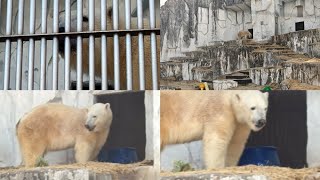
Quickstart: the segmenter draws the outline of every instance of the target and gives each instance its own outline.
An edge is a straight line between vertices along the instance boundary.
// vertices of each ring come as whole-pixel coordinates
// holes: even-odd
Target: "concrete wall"
[[[247,4],[242,6],[246,8],[239,8],[241,5],[226,6],[225,0],[213,1],[212,0],[206,1],[199,0],[195,1],[177,1],[169,0],[162,6],[160,11],[161,15],[161,62],[169,61],[171,57],[185,56],[183,52],[196,50],[197,47],[212,45],[218,42],[234,40],[237,38],[237,33],[241,30],[253,29],[253,40],[260,41],[270,40],[273,36],[291,32],[295,32],[295,22],[305,21],[305,30],[319,28],[320,26],[320,21],[318,17],[320,14],[320,2],[315,0],[308,0],[302,1],[303,9],[303,17],[297,17],[297,0],[291,0],[283,2],[283,0],[252,0]]]
[[[86,107],[92,105],[94,102],[94,94],[99,93],[112,93],[117,91],[4,91],[0,93],[0,98],[2,102],[0,105],[0,125],[1,129],[0,138],[0,167],[15,166],[19,165],[21,162],[21,157],[19,147],[16,136],[15,126],[19,119],[27,112],[37,105],[49,102],[55,102],[77,107]],[[159,117],[159,102],[157,98],[159,99],[159,94],[151,91],[146,91],[145,101],[146,119],[146,159],[152,160],[155,158],[160,156],[157,150],[159,146],[159,141],[154,138],[159,135],[158,131],[154,131],[154,126],[156,126],[159,121],[154,121],[155,117]],[[70,163],[74,162],[74,155],[73,150],[68,150],[48,153],[45,157],[50,164],[55,164]]]
[[[307,105],[308,107],[307,112],[308,122],[307,120],[308,134],[307,157],[307,161],[309,166],[312,167],[319,167],[320,165],[320,153],[319,155],[320,150],[320,146],[319,142],[320,134],[319,127],[320,129],[320,118],[319,120],[320,114],[319,108],[320,106],[320,92],[318,91],[307,91]]]
[[[252,29],[252,19],[250,9],[244,9],[240,11],[236,11],[230,8],[223,7],[224,0],[214,1],[211,0],[207,1],[199,0],[195,1],[191,0],[186,1],[167,1],[165,5],[161,7],[160,13],[161,19],[161,62],[167,61],[174,56],[183,56],[182,52],[196,50],[196,47],[210,45],[216,42],[232,40],[237,39],[237,33],[241,30]]]
[[[253,34],[254,39],[259,40],[265,40],[271,38],[269,37],[275,35],[275,0],[252,0],[251,3],[252,18],[253,20],[252,24],[254,33]]]
[[[174,162],[179,160],[185,162],[190,163],[193,168],[198,169],[203,169],[204,167],[203,161],[202,146],[202,141],[197,141],[193,142],[184,144],[172,145],[167,146],[161,153],[161,170],[170,171],[173,169]]]
[[[273,38],[273,42],[288,47],[294,51],[301,54],[308,54],[308,56],[320,58],[320,29],[313,29],[311,30],[307,30],[303,31],[293,32],[286,34],[275,36],[275,38]]]
[[[80,92],[72,91],[60,92],[62,91],[1,91],[0,95],[2,102],[0,106],[1,111],[0,116],[1,131],[0,138],[1,145],[0,146],[0,167],[9,166],[15,166],[21,164],[21,158],[20,153],[19,146],[17,141],[15,128],[16,124],[23,115],[37,105],[46,103],[51,100],[55,102],[77,107],[86,107],[89,105],[93,104],[93,95],[85,91]],[[73,154],[71,150],[65,151],[50,153],[46,156],[49,162],[55,164],[55,163],[72,162],[73,160]]]
[[[145,98],[146,96],[146,128],[147,135],[146,155],[146,159],[152,159],[154,162],[155,171],[160,172],[160,120],[160,91],[146,91]],[[151,102],[152,100],[152,104],[148,103],[147,102],[147,101]],[[151,147],[154,149],[150,150],[150,148]],[[148,144],[150,141],[150,145]],[[153,154],[150,153],[152,152]]]
[[[302,4],[303,6],[303,17],[298,17],[297,14],[297,1],[290,1],[286,2],[283,4],[279,3],[278,5],[280,10],[280,15],[283,14],[283,16],[280,16],[280,19],[281,23],[279,24],[280,28],[280,34],[283,34],[296,31],[295,30],[295,23],[298,22],[304,21],[305,25],[305,30],[310,29],[318,28],[320,25],[320,21],[318,20],[320,15],[320,11],[319,6],[320,8],[320,2],[316,0],[304,0]]]
[[[308,165],[311,167],[320,166],[320,144],[319,146],[320,131],[319,133],[320,123],[319,118],[320,114],[319,110],[320,104],[320,91],[307,91],[307,97],[306,101],[307,105],[307,133],[308,131],[307,148],[306,146],[307,151],[306,156]],[[161,154],[161,169],[169,171],[173,169],[173,165],[174,161],[181,160],[185,162],[190,163],[193,167],[197,169],[201,169],[205,166],[203,164],[202,145],[202,141],[195,141],[195,142],[183,144],[175,145],[171,145],[166,147]]]

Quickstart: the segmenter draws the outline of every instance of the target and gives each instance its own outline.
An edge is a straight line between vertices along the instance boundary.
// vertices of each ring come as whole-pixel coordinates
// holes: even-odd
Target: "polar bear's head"
[[[78,22],[77,14],[77,10],[72,10],[70,13],[70,32],[77,32],[77,20]],[[82,31],[86,32],[89,31],[89,13],[88,9],[83,9],[82,16]],[[59,33],[65,33],[66,28],[65,17],[65,11],[64,11],[59,14]],[[95,14],[96,16],[94,20],[94,31],[100,31],[101,29],[101,25],[100,8],[98,8],[94,11],[98,11]],[[108,7],[107,10],[106,14],[107,30],[111,30],[113,26],[112,23],[112,7]],[[64,56],[65,40],[64,38],[59,38],[59,52],[62,57]],[[76,53],[77,45],[77,38],[75,37],[71,37],[70,43],[71,47],[71,52]],[[83,39],[83,43],[88,43],[88,38],[84,38],[86,39]]]
[[[112,120],[112,111],[109,103],[104,104],[102,103],[98,103],[96,104],[95,104],[89,108],[88,109],[87,115],[87,119],[85,123],[85,127],[90,131],[98,132],[99,131],[103,131],[109,128],[111,124]]]
[[[260,91],[237,91],[239,92],[235,92],[232,98],[232,103],[233,109],[235,113],[236,118],[239,123],[245,123],[254,131],[258,131],[263,128],[266,124],[266,117],[268,106],[268,98],[269,94],[266,92],[264,93]]]

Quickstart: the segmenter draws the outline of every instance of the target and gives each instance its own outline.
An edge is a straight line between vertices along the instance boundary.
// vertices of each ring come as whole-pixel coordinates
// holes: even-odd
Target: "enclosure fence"
[[[83,89],[83,62],[88,59],[83,59],[83,44],[84,38],[88,38],[89,45],[88,56],[89,70],[88,74],[89,84],[89,89],[94,91],[96,74],[95,64],[97,60],[95,52],[96,38],[101,38],[101,90],[108,90],[107,62],[113,60],[114,90],[120,90],[120,48],[127,48],[126,49],[126,89],[132,90],[133,86],[132,59],[132,53],[138,53],[139,61],[139,89],[144,91],[146,78],[145,71],[145,61],[144,52],[146,44],[144,38],[150,36],[150,49],[152,80],[152,89],[158,90],[158,75],[157,52],[157,36],[160,35],[160,29],[156,27],[155,0],[148,0],[149,8],[149,27],[144,27],[143,6],[146,1],[142,0],[137,0],[137,24],[138,28],[132,30],[131,23],[131,0],[124,0],[124,7],[125,29],[119,29],[119,16],[123,11],[119,11],[119,0],[112,0],[112,30],[107,30],[107,9],[109,5],[106,0],[101,0],[101,14],[100,31],[95,30],[95,19],[97,7],[94,0],[88,0],[88,31],[83,31],[83,0],[76,0],[76,31],[71,31],[71,0],[63,0],[65,1],[54,0],[50,1],[46,0],[41,0],[41,6],[37,4],[40,8],[36,8],[36,0],[30,0],[30,4],[28,4],[30,11],[28,15],[29,21],[29,33],[24,35],[25,15],[24,9],[27,4],[22,0],[18,0],[17,23],[17,30],[16,35],[12,33],[13,12],[12,10],[14,0],[0,0],[0,21],[5,19],[5,34],[0,35],[0,43],[3,43],[5,48],[0,50],[4,50],[4,64],[3,77],[0,77],[0,83],[3,83],[3,89],[8,90],[12,89],[21,90],[22,88],[23,75],[22,71],[23,65],[23,52],[23,43],[28,42],[28,63],[27,90],[34,90],[34,76],[35,54],[35,42],[40,42],[40,63],[39,84],[40,90],[47,90],[47,83],[51,84],[53,90],[58,90],[59,73],[64,73],[64,89],[69,91],[71,82],[70,79],[70,60],[72,53],[71,41],[76,40],[76,89],[79,90]],[[59,55],[59,40],[64,39],[64,72],[58,71]],[[52,41],[52,78],[48,79],[47,74],[49,73],[47,67],[48,40]],[[10,71],[14,71],[11,66],[13,58],[12,55],[12,43],[16,43],[15,85],[11,85]],[[65,12],[64,20],[65,24],[63,33],[59,26],[59,3],[64,2]],[[113,59],[108,58],[107,47],[108,49],[107,38],[113,38]],[[41,33],[36,33],[36,12],[41,10]],[[52,24],[49,24],[47,19],[49,2],[53,2]],[[138,52],[132,52],[132,36],[138,36]],[[119,40],[120,37],[125,37],[125,47],[120,47]],[[52,26],[52,33],[47,33],[48,24]],[[6,10],[6,16],[1,18],[2,10]],[[6,7],[1,7],[2,4],[6,4]]]

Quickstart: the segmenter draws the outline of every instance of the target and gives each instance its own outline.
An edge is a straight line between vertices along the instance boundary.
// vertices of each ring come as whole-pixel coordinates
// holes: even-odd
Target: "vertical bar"
[[[158,76],[157,59],[157,54],[156,39],[156,35],[153,31],[151,34],[151,52],[152,70],[152,84],[153,90],[158,90]],[[150,20],[150,29],[152,29],[156,27],[155,3],[154,0],[149,0],[149,4]]]
[[[127,90],[132,90],[132,62],[131,41],[131,37],[130,33],[127,33],[126,36],[126,55],[127,79]],[[125,0],[125,11],[126,25],[126,29],[129,30],[131,29],[131,5],[130,1],[132,0]]]
[[[46,44],[47,42],[45,38],[41,38],[41,53],[40,68],[41,66],[40,73],[40,90],[45,90],[46,88]],[[41,24],[41,33],[43,33],[43,34],[47,33],[47,0],[43,0],[42,2],[42,6]]]
[[[108,85],[107,74],[107,39],[106,35],[102,35],[101,38],[101,72],[102,86],[102,90],[107,90]],[[107,30],[107,4],[106,0],[101,0],[101,30],[103,31]]]
[[[144,38],[143,33],[139,33],[138,37],[139,47],[139,72],[140,86],[140,90],[145,90],[145,76],[144,71],[145,73],[144,66]],[[143,29],[143,7],[142,0],[137,0],[137,7],[138,25],[138,29]]]
[[[77,90],[82,90],[82,38],[81,36],[77,36]],[[77,31],[79,32],[83,31],[82,30],[83,11],[82,13],[83,6],[83,2],[82,0],[78,0],[77,3]]]
[[[22,46],[23,44],[22,39],[19,38],[17,41],[17,63],[16,80],[16,90],[21,90],[22,76],[22,58],[23,50]],[[23,34],[23,30],[24,22],[23,23],[24,15],[24,0],[19,0],[18,11],[18,32],[17,30],[18,35],[19,35]]]
[[[67,36],[65,38],[65,59],[64,57],[65,63],[65,90],[69,90],[70,88],[70,53],[71,49],[70,38],[71,37]],[[66,33],[70,32],[71,28],[71,4],[70,0],[65,0],[65,31]]]
[[[57,90],[58,86],[58,37],[54,37],[53,40],[53,54],[52,58],[53,64],[53,77],[52,84],[53,84],[52,88],[53,90]],[[59,29],[58,25],[59,11],[59,0],[53,0],[53,33],[58,33]]]
[[[0,15],[1,17],[2,7],[2,0],[0,0]],[[2,19],[0,17],[0,26],[2,22],[1,23]]]
[[[120,90],[120,64],[119,47],[119,36],[118,34],[114,34],[114,86],[115,90]],[[119,5],[118,0],[113,0],[113,28],[114,30],[118,30],[119,28]]]
[[[34,72],[34,54],[35,42],[33,38],[30,38],[29,41],[29,60],[28,77],[28,90],[33,90]],[[36,7],[35,9],[36,3],[35,5],[35,0],[30,0],[30,34],[34,34],[35,32],[35,15]]]
[[[93,35],[90,35],[89,38],[89,88],[90,90],[94,90],[95,88],[95,71],[94,67],[95,65],[94,52],[95,44],[95,40]],[[94,31],[95,17],[95,1],[91,0],[89,2],[89,31]]]
[[[4,90],[8,90],[9,89],[10,81],[10,68],[11,50],[11,42],[10,40],[6,40],[5,58],[5,62],[4,77]],[[6,26],[6,35],[11,35],[12,27],[12,0],[9,0],[7,3],[7,9]]]

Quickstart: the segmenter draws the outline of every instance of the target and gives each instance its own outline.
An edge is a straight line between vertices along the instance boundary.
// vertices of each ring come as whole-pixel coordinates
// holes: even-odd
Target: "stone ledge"
[[[216,90],[226,90],[232,88],[238,87],[238,83],[236,81],[232,80],[215,80],[211,83],[213,83],[213,89]]]
[[[0,180],[126,180],[155,179],[158,177],[157,171],[151,166],[142,166],[136,168],[129,172],[121,174],[101,173],[94,172],[87,169],[59,169],[41,168],[37,168],[33,170],[23,170],[15,172],[4,173],[0,174]]]
[[[163,176],[159,179],[164,180],[268,180],[270,179],[263,175],[240,175],[222,174],[192,174],[194,175],[170,176]]]

